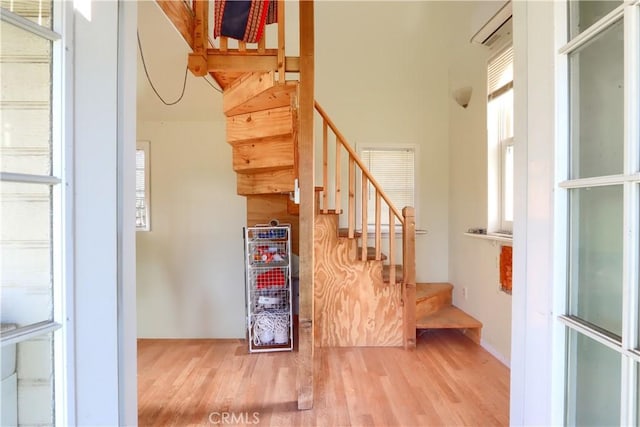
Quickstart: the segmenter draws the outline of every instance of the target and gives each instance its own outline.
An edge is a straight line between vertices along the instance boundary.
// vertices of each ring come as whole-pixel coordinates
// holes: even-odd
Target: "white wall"
[[[511,332],[511,296],[499,290],[499,260],[500,245],[495,242],[463,235],[469,228],[487,227],[488,206],[486,112],[486,65],[490,53],[488,48],[469,42],[470,38],[466,31],[457,31],[474,17],[476,6],[470,2],[449,2],[449,23],[457,18],[460,25],[452,26],[447,36],[450,53],[448,87],[450,92],[465,86],[472,86],[472,99],[466,109],[458,105],[450,96],[448,100],[449,116],[449,179],[450,183],[449,244],[449,280],[454,286],[454,304],[483,322],[482,345],[508,366],[510,362]],[[462,289],[467,287],[467,298],[463,298]]]
[[[416,168],[417,206],[417,227],[427,230],[428,234],[417,236],[417,281],[446,281],[448,277],[448,182],[449,178],[448,145],[448,120],[447,65],[445,61],[448,43],[443,42],[442,35],[448,24],[443,18],[448,7],[445,2],[315,2],[316,36],[316,99],[322,105],[352,146],[362,143],[395,143],[414,144],[419,147],[419,158]]]
[[[144,338],[227,338],[244,337],[244,292],[242,228],[246,221],[246,204],[244,198],[236,195],[235,174],[232,169],[231,147],[226,143],[224,122],[220,116],[217,121],[201,122],[155,122],[147,121],[138,123],[138,140],[150,140],[151,232],[137,232],[137,268],[138,336]]]

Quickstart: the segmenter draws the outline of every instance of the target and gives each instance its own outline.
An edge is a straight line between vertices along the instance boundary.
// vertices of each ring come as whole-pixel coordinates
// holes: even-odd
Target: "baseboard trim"
[[[485,341],[487,340],[481,339],[480,346],[488,352],[508,368],[510,369],[510,360],[503,355],[499,352],[492,346]]]

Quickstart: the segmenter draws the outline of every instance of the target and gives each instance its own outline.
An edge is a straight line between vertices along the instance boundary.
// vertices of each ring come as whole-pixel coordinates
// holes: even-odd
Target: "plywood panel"
[[[250,174],[237,174],[237,193],[241,195],[266,194],[283,193],[294,191],[294,172],[292,168],[287,170],[281,170]]]
[[[318,346],[401,346],[403,342],[401,291],[400,284],[390,286],[382,281],[382,262],[354,260],[350,255],[352,239],[337,238],[337,217],[333,215],[318,215],[315,220],[314,256],[315,256],[314,292],[316,341]]]
[[[268,195],[253,195],[247,196],[247,225],[252,226],[258,224],[265,224],[273,219],[277,219],[282,224],[287,223],[292,225],[292,253],[299,254],[299,217],[289,213],[287,207],[289,196],[280,194],[270,194]]]
[[[282,136],[274,138],[254,140],[239,142],[233,144],[233,170],[239,173],[249,173],[287,168],[294,168],[294,142],[292,136]]]
[[[293,134],[293,112],[291,107],[282,107],[278,108],[234,116],[227,118],[227,141],[230,143],[258,138],[262,138]]]

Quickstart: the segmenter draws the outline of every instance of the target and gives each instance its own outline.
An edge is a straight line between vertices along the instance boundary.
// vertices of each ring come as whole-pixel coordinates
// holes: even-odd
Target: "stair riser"
[[[223,110],[226,115],[229,116],[255,111],[243,111],[243,105],[267,90],[274,86],[275,82],[274,71],[267,72],[254,72],[240,79],[226,91],[223,97]]]
[[[227,119],[227,141],[231,143],[259,138],[264,138],[294,134],[294,111],[289,107],[282,107],[269,110],[262,111],[234,116]]]
[[[251,173],[290,168],[294,168],[294,145],[293,136],[285,136],[270,139],[241,142],[233,144],[233,167],[236,172],[241,173]]]
[[[444,307],[450,306],[452,304],[452,300],[451,291],[446,292],[442,292],[423,299],[416,301],[416,318],[432,314]]]
[[[295,178],[293,169],[277,171],[251,174],[237,174],[237,194],[243,195],[273,194],[290,192],[294,191],[294,180]]]

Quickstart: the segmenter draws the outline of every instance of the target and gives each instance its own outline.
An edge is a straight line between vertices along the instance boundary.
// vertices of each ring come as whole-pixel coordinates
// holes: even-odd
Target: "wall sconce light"
[[[472,86],[466,86],[453,91],[453,97],[457,104],[466,109],[469,104],[472,93]]]

